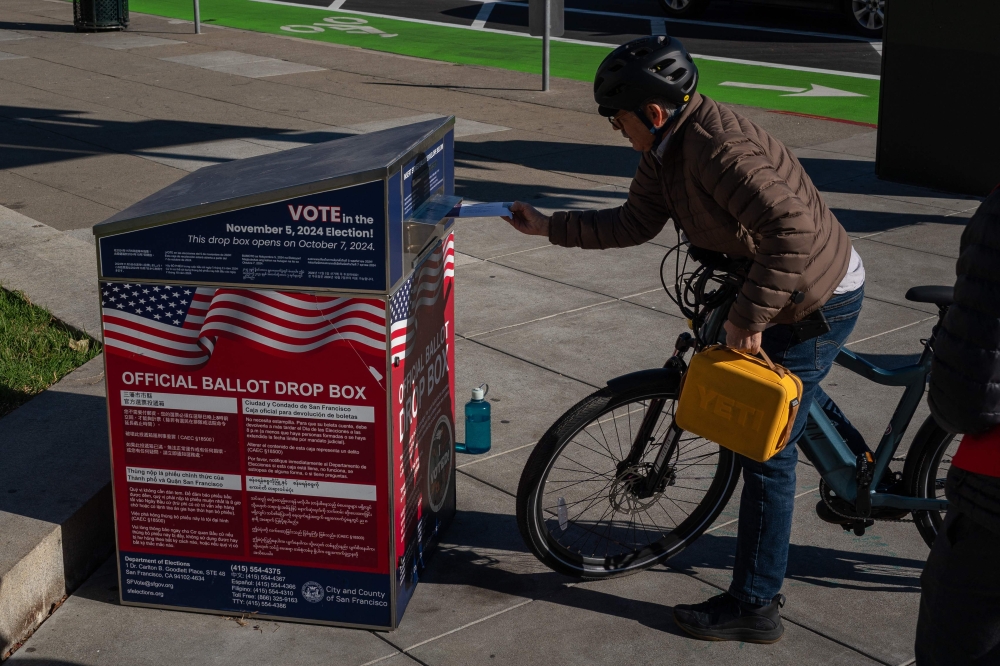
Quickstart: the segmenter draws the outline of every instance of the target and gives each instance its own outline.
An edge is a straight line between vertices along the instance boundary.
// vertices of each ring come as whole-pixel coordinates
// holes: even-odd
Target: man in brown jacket
[[[841,417],[838,428],[857,434],[819,386],[855,325],[863,300],[864,268],[847,235],[799,163],[780,141],[737,113],[696,92],[697,69],[682,44],[667,35],[637,39],[614,50],[599,67],[594,84],[599,110],[643,154],[626,202],[615,209],[557,212],[549,218],[523,202],[514,203],[509,222],[522,233],[547,236],[554,245],[592,249],[634,246],[654,238],[671,218],[696,247],[754,260],[725,326],[728,346],[756,353],[763,347],[774,361],[783,364],[803,379],[804,393],[790,441],[801,436],[812,400]],[[698,638],[768,643],[779,640],[784,631],[778,609],[785,601],[780,591],[786,567],[795,489],[796,446],[789,446],[764,464],[740,457],[744,477],[733,579],[729,591],[700,604],[675,606],[674,619],[678,626]]]

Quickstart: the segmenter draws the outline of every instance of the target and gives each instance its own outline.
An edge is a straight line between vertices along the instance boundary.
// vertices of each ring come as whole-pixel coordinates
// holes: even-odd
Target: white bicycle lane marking
[[[823,74],[828,74],[862,79],[880,80],[880,75],[826,69],[749,60],[692,53],[692,57],[708,61],[713,61]],[[399,21],[441,27],[470,30],[541,40],[540,36],[533,36],[520,32],[487,28],[480,28],[469,25],[403,17],[354,10],[338,9],[340,13]],[[600,47],[612,50],[616,46],[608,43],[552,36],[551,41]],[[327,8],[299,3],[285,2],[281,0],[249,0],[255,2],[323,11],[331,11]],[[294,25],[286,27],[303,27],[302,32],[323,33],[323,29],[313,29],[313,26],[302,26]],[[835,34],[826,36],[839,37]]]

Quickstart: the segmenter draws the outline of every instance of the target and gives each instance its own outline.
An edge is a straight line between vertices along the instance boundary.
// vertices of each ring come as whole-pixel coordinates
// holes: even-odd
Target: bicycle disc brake
[[[630,515],[634,515],[647,510],[657,503],[667,487],[673,483],[674,477],[673,472],[668,472],[651,494],[646,492],[647,477],[653,472],[653,463],[641,463],[627,468],[616,477],[609,492],[609,502],[616,511]]]

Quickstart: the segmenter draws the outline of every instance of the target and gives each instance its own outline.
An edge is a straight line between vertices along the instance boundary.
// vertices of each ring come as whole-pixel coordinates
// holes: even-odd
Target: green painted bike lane
[[[242,0],[201,0],[201,18],[205,23],[314,40],[460,64],[480,65],[541,74],[541,40],[520,34],[402,20],[352,12]],[[698,90],[718,101],[868,124],[877,122],[879,81],[873,78],[794,69],[695,56],[701,77]],[[613,47],[555,40],[551,44],[551,75],[590,82],[597,66]],[[192,0],[129,0],[131,10],[177,19],[192,20]]]

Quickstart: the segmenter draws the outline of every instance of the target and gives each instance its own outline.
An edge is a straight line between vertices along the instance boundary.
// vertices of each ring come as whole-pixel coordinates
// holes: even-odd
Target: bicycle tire
[[[615,412],[625,406],[625,414],[631,414],[629,405],[659,398],[667,400],[669,405],[660,418],[669,420],[678,392],[679,376],[675,376],[664,386],[662,380],[650,379],[626,389],[603,388],[580,401],[555,422],[535,447],[523,470],[517,493],[516,510],[518,527],[527,546],[538,559],[555,571],[581,579],[603,579],[626,575],[643,570],[679,553],[696,539],[712,524],[728,503],[739,477],[735,454],[705,440],[698,446],[707,448],[706,456],[714,456],[716,461],[711,481],[702,498],[688,516],[659,538],[627,552],[601,557],[574,553],[552,535],[552,529],[567,530],[561,523],[555,527],[551,512],[542,512],[546,481],[555,464],[578,435],[607,415],[617,425]],[[712,467],[710,458],[708,463],[681,461],[679,445],[678,462],[685,462],[685,469],[695,466],[692,474],[706,473],[697,466]],[[662,500],[667,490],[690,492],[690,488],[671,484],[657,500]],[[679,509],[684,501],[677,496],[668,499]],[[656,529],[660,527],[647,511],[647,518]],[[613,485],[609,491],[609,506],[613,506]],[[615,467],[613,474],[618,481],[621,477]],[[639,517],[645,531],[647,522]],[[633,522],[633,535],[639,534]],[[583,532],[596,530],[579,527]],[[611,513],[612,523],[617,514]]]
[[[711,0],[692,0],[681,7],[672,6],[667,0],[658,0],[661,9],[665,15],[671,18],[695,18],[704,13]]]
[[[930,498],[944,498],[944,483],[950,464],[950,460],[957,445],[954,434],[943,430],[929,415],[916,434],[908,452],[904,465],[904,481],[907,494],[913,497]],[[944,518],[944,512],[923,510],[913,512],[913,518],[917,528],[928,547],[932,545],[937,536]]]

